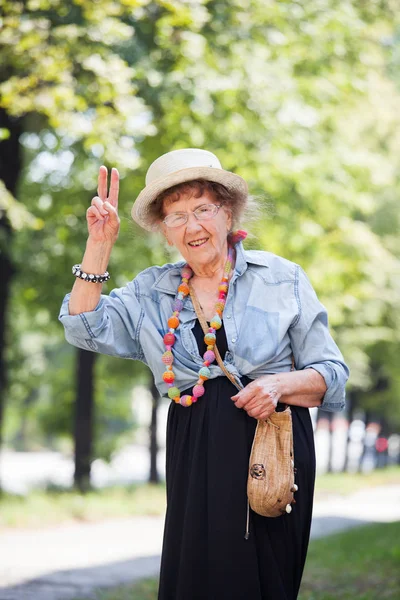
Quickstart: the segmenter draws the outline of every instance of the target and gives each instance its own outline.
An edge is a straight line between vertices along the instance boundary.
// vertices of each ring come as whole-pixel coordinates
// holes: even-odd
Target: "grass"
[[[134,585],[128,585],[120,586],[111,590],[98,591],[95,596],[91,596],[91,600],[157,600],[158,586],[158,579],[154,578],[148,578],[150,579],[145,579]],[[78,600],[89,600],[86,598],[79,598]]]
[[[95,490],[82,494],[74,490],[62,490],[34,491],[26,496],[15,495],[3,493],[0,497],[0,528],[11,527],[37,527],[50,526],[61,522],[72,521],[92,522],[112,518],[148,515],[161,515],[165,514],[166,498],[165,484],[141,484],[122,487],[117,486],[100,490]]]
[[[310,546],[300,593],[299,600],[359,600],[396,599],[400,598],[400,522],[368,525],[313,541]]]
[[[100,490],[93,490],[83,495],[76,491],[55,489],[46,491],[34,491],[26,496],[15,495],[4,493],[0,496],[0,528],[11,527],[43,527],[70,521],[92,522],[112,518],[148,515],[164,515],[166,502],[165,495],[165,485],[138,484],[129,486],[117,486]],[[381,485],[400,484],[400,465],[377,470],[369,474],[354,474],[342,473],[317,476],[315,497],[318,501],[331,494],[349,494],[363,488]]]
[[[378,598],[384,600],[397,600],[400,596],[400,522],[391,523],[367,525],[311,542],[301,588],[298,600],[374,600]],[[158,579],[146,579],[134,585],[120,587],[110,590],[97,592],[95,600],[157,600]]]
[[[395,484],[400,484],[400,466],[391,466],[383,469],[378,469],[367,474],[359,473],[333,473],[322,475],[318,475],[316,479],[315,494],[316,499],[322,499],[327,495],[336,494],[347,495],[367,487],[372,487]]]

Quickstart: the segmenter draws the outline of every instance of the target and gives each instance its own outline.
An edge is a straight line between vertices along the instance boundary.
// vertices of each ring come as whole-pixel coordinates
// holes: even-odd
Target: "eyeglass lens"
[[[207,220],[212,218],[218,213],[219,206],[214,204],[205,204],[196,208],[193,212],[198,220]],[[177,227],[186,223],[188,219],[188,213],[174,213],[169,215],[164,219],[164,223],[169,227]]]

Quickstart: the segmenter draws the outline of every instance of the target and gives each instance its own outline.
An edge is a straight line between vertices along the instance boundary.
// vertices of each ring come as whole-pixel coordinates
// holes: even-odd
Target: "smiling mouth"
[[[209,238],[201,238],[203,239],[196,240],[188,243],[189,246],[194,247],[198,247],[203,245],[207,242]]]

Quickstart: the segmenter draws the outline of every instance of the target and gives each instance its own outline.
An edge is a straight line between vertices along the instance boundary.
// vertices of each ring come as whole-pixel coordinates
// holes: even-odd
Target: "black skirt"
[[[190,407],[185,408],[172,402],[168,413],[166,467],[167,505],[158,600],[293,600],[297,598],[306,557],[310,533],[315,474],[315,455],[312,425],[308,408],[292,406],[295,464],[297,471],[295,480],[299,488],[295,495],[296,502],[291,513],[275,518],[262,517],[250,510],[250,538],[245,540],[247,505],[246,489],[249,457],[257,421],[248,415],[245,410],[236,408],[231,398],[237,391],[225,375],[205,382],[205,395]],[[193,330],[201,355],[205,352],[204,335],[198,320]],[[227,349],[226,337],[222,327],[217,333],[217,345],[223,357]],[[242,381],[246,386],[251,380],[243,376]]]

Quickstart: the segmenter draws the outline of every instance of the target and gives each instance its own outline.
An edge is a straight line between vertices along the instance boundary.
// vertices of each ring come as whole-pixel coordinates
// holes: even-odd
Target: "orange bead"
[[[178,328],[179,324],[179,319],[175,316],[173,316],[168,319],[168,327],[171,328],[175,329]]]
[[[173,383],[175,378],[175,376],[173,372],[171,371],[165,371],[163,374],[162,378],[165,383]]]
[[[207,344],[205,345],[210,345],[214,346],[216,341],[216,335],[213,333],[208,333],[210,332],[206,333],[204,337],[204,342]]]
[[[178,292],[182,292],[183,294],[188,295],[190,291],[189,288],[189,286],[185,283],[181,283],[178,288]]]

